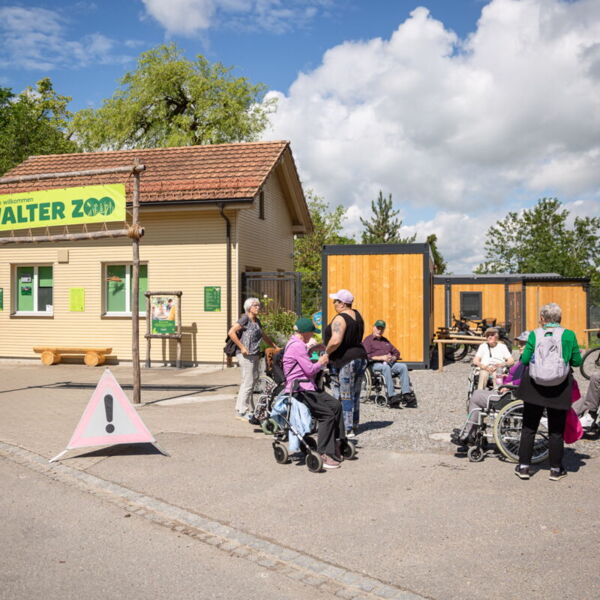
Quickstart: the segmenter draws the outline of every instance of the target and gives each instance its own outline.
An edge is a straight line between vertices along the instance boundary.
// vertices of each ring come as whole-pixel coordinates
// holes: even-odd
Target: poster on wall
[[[204,312],[217,312],[221,311],[221,286],[204,286]]]
[[[173,298],[161,296],[151,296],[152,329],[151,330],[152,334],[177,334],[176,319],[176,314],[177,308]]]
[[[3,311],[3,288],[0,288],[0,311]]]
[[[70,288],[69,293],[69,310],[72,312],[85,312],[85,288]]]

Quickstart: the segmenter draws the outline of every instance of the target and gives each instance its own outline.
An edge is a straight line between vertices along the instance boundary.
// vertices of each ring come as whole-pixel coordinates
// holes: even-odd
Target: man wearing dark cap
[[[384,379],[388,396],[388,402],[390,406],[399,407],[401,403],[410,407],[417,407],[417,401],[410,389],[410,383],[407,365],[397,362],[400,358],[400,353],[384,335],[386,324],[382,319],[374,322],[373,333],[362,340],[369,360],[373,361],[372,368],[374,372],[380,372]],[[401,394],[395,395],[393,377],[400,377],[401,387]]]

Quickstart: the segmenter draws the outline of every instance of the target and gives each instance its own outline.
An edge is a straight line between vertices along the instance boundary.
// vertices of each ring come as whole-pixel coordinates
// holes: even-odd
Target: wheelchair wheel
[[[378,406],[382,406],[382,407],[387,405],[387,398],[385,395],[381,394],[377,394],[375,397],[375,402]]]
[[[350,460],[356,457],[357,451],[355,445],[347,440],[341,440],[341,450],[342,456],[346,459]]]
[[[511,462],[518,462],[518,457],[521,434],[523,415],[523,402],[520,400],[514,400],[502,408],[498,413],[495,419],[493,431],[495,444],[503,455]],[[532,458],[532,463],[536,464],[544,461],[548,455],[548,432],[544,422],[541,422],[535,437]]]
[[[367,402],[371,399],[372,383],[372,374],[369,368],[367,368],[364,373],[362,379],[360,395],[360,402]]]
[[[268,418],[270,419],[265,419],[260,422],[261,430],[267,435],[272,435],[279,430],[279,425],[274,419]]]
[[[467,454],[469,461],[474,462],[480,462],[483,460],[485,453],[483,448],[477,446],[473,446],[468,449]]]
[[[321,456],[317,452],[312,452],[307,455],[306,460],[306,465],[310,472],[321,472],[323,464]]]
[[[581,373],[586,379],[590,379],[593,373],[600,372],[600,348],[596,348],[586,352],[583,357],[582,363],[580,369]]]
[[[253,388],[252,394],[252,398],[253,406],[256,406],[259,402],[261,396],[265,395],[270,396],[272,392],[277,385],[274,380],[270,377],[263,374],[258,379],[255,384]]]
[[[275,459],[278,464],[286,464],[289,459],[289,454],[287,448],[284,444],[278,443],[274,443],[273,446],[274,455]]]

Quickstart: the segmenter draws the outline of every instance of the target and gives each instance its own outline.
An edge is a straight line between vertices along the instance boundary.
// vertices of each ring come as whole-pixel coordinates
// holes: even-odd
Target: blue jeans
[[[388,398],[391,398],[394,394],[395,390],[394,388],[393,377],[397,375],[400,379],[401,385],[401,394],[408,394],[410,391],[410,383],[407,366],[403,363],[397,362],[390,366],[387,362],[374,362],[372,365],[372,371],[382,373],[388,393]]]
[[[358,426],[360,414],[360,393],[363,375],[365,371],[367,363],[366,359],[354,359],[339,370],[334,367],[330,367],[330,371],[333,375],[337,375],[337,378],[332,379],[332,391],[334,396],[341,401],[345,428],[347,432]]]

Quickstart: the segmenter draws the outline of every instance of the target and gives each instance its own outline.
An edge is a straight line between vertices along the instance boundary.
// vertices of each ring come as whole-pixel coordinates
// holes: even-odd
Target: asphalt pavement
[[[166,457],[147,444],[140,444],[72,450],[58,463],[46,462],[65,448],[104,370],[72,365],[45,367],[30,363],[0,363],[0,465],[9,472],[16,465],[35,474],[35,484],[43,495],[46,479],[68,494],[76,492],[85,511],[92,511],[99,498],[138,520],[145,520],[162,527],[166,536],[181,536],[222,556],[223,569],[232,560],[257,564],[278,581],[290,582],[288,598],[327,593],[346,598],[433,598],[438,600],[481,598],[596,599],[600,578],[595,562],[598,525],[597,484],[600,473],[599,459],[586,454],[584,444],[568,451],[569,477],[550,483],[546,465],[528,482],[513,476],[513,465],[491,457],[475,465],[456,455],[450,443],[435,450],[382,449],[359,441],[358,460],[344,462],[340,470],[312,475],[303,464],[278,465],[274,462],[270,439],[255,428],[232,417],[239,372],[235,369],[143,369],[142,402],[136,412],[170,456]],[[43,511],[37,501],[29,506],[32,528],[42,527],[53,511]],[[110,369],[130,397],[131,368],[117,365]],[[35,563],[35,548],[44,546],[43,538],[32,537],[32,543],[17,551],[28,564]],[[0,573],[18,591],[19,569],[3,566]],[[2,539],[13,539],[19,532],[3,518]],[[19,488],[13,475],[7,497],[19,497]],[[3,513],[14,511],[16,504],[3,501]],[[390,419],[402,419],[402,411],[390,412]],[[445,373],[429,372],[426,377],[443,378]],[[152,573],[152,561],[139,567]],[[174,543],[171,556],[177,557],[178,545]],[[20,520],[28,512],[19,506]],[[232,588],[230,598],[242,597]],[[11,598],[34,597],[25,593]],[[102,543],[110,548],[110,537]]]

